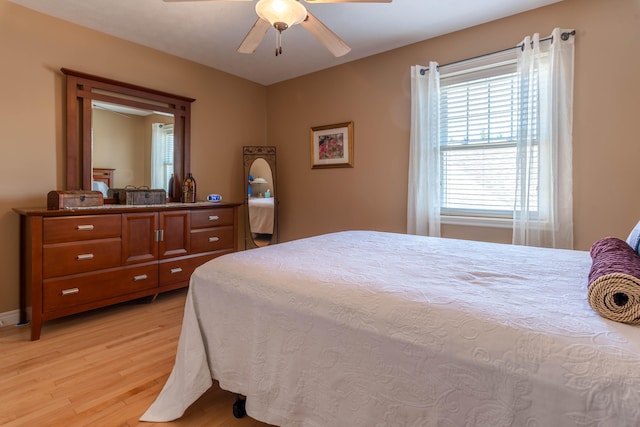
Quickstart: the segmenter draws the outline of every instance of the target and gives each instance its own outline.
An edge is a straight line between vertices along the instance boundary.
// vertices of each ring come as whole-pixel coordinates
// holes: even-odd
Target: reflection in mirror
[[[172,172],[180,183],[190,170],[190,110],[193,99],[62,68],[62,72],[66,75],[66,126],[67,130],[66,177],[66,190],[95,189],[105,192],[106,188],[122,188],[128,185],[167,190]],[[180,201],[179,194],[168,201]],[[104,203],[113,203],[114,199],[106,199]]]
[[[256,158],[250,167],[248,187],[248,202],[249,222],[251,237],[257,246],[267,246],[273,237],[274,215],[274,206],[275,194],[272,193],[273,181],[271,171],[267,162],[262,158]]]
[[[265,146],[244,146],[243,151],[244,173],[245,184],[247,189],[245,203],[246,218],[245,225],[245,242],[248,249],[277,243],[277,210],[278,198],[276,186],[276,156],[275,147]]]
[[[96,178],[96,170],[107,169],[112,171],[110,188],[122,188],[129,186],[168,190],[168,182],[173,172],[173,138],[174,134],[173,115],[166,113],[103,102],[95,101],[92,104],[92,167],[94,174],[92,186],[94,190],[102,191],[107,198],[105,189]]]

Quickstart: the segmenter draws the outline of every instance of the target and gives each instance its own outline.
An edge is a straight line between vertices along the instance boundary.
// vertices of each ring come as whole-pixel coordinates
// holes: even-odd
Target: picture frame
[[[312,169],[353,167],[354,161],[354,147],[353,122],[345,122],[336,124],[313,127],[310,130],[310,144],[311,166]]]

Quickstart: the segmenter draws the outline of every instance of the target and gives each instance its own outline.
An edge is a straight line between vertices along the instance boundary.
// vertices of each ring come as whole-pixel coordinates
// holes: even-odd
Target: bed
[[[249,204],[249,219],[250,229],[252,233],[261,234],[273,234],[274,218],[274,198],[270,197],[266,197],[262,198],[249,198],[248,202]]]
[[[537,248],[369,231],[343,231],[222,256],[199,267],[192,275],[174,368],[161,393],[140,420],[145,421],[169,421],[181,417],[187,408],[218,379],[221,388],[246,396],[246,412],[255,419],[279,426],[576,426],[638,426],[640,421],[640,327],[610,321],[598,315],[587,303],[587,281],[591,260],[588,252]]]
[[[104,198],[108,198],[108,190],[113,186],[115,169],[109,168],[92,168],[92,190],[102,192]]]

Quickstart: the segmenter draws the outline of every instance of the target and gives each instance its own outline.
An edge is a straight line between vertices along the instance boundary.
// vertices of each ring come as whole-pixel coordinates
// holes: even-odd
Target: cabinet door
[[[161,259],[187,255],[190,249],[190,212],[186,211],[169,211],[160,213],[160,225],[161,235],[159,243],[159,253]]]
[[[144,212],[142,213],[130,213],[122,215],[122,264],[127,265],[152,261],[158,259],[158,213],[154,212]]]

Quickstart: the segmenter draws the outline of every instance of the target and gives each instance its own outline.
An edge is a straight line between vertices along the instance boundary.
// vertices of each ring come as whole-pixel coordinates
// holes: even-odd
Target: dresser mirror
[[[106,196],[105,203],[114,203],[108,196],[108,188],[129,186],[168,190],[169,179],[173,173],[180,182],[190,170],[190,109],[193,99],[62,68],[66,78],[66,189],[71,190],[99,190]]]
[[[278,198],[276,178],[276,149],[272,146],[244,146],[243,153],[244,185],[247,190],[245,194],[245,245],[247,249],[269,245],[278,242],[277,231],[278,217],[277,212]]]

